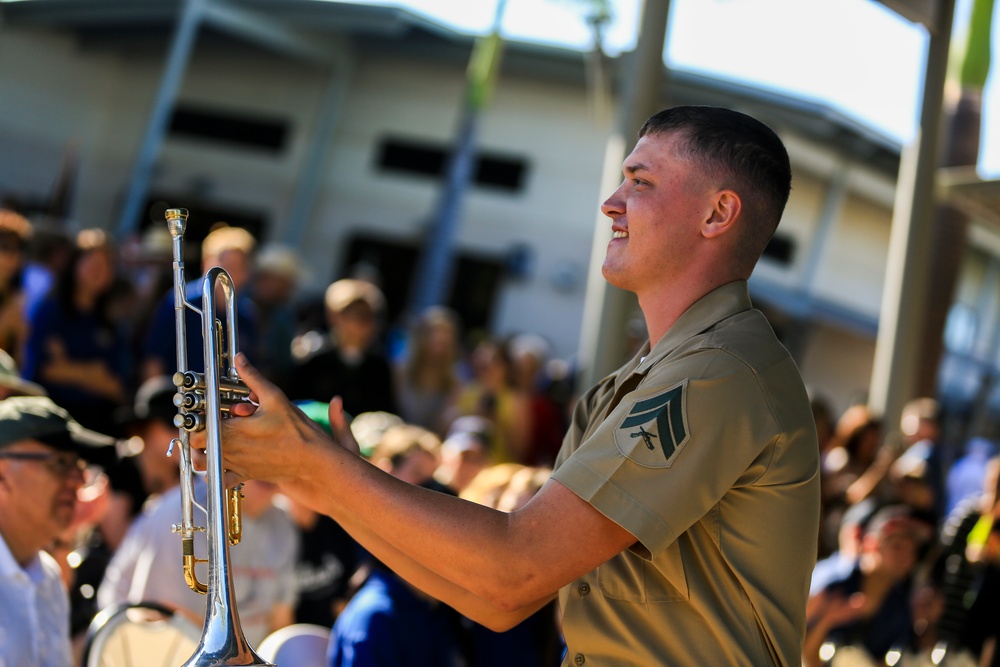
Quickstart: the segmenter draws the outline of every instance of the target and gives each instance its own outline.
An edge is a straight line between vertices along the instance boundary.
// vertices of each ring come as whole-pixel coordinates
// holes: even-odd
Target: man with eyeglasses
[[[45,397],[26,396],[0,399],[0,663],[8,667],[69,667],[72,663],[69,627],[69,603],[57,562],[45,550],[73,521],[78,489],[84,484],[84,471],[89,463],[107,459],[100,452],[115,443],[114,439],[83,428],[64,410]]]

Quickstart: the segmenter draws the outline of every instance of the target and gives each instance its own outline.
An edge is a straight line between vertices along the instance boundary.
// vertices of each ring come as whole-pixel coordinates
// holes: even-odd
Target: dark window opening
[[[524,160],[508,159],[481,155],[477,161],[475,176],[475,180],[479,185],[491,186],[517,192],[522,189],[526,169]]]
[[[431,176],[440,176],[444,173],[447,157],[443,149],[404,143],[392,140],[388,140],[382,143],[378,164],[382,169]]]
[[[795,244],[793,240],[786,236],[775,234],[771,239],[765,248],[762,256],[784,265],[790,265],[793,259],[795,248]]]
[[[438,178],[443,176],[447,167],[448,157],[448,149],[439,145],[395,138],[390,138],[382,141],[379,148],[378,167],[384,170]],[[491,153],[479,152],[476,157],[473,178],[473,182],[479,186],[499,189],[514,192],[522,190],[525,184],[528,166],[525,159]]]
[[[171,120],[169,130],[172,136],[197,139],[277,153],[285,147],[288,131],[288,125],[286,121],[273,118],[183,106],[179,106],[174,110]]]

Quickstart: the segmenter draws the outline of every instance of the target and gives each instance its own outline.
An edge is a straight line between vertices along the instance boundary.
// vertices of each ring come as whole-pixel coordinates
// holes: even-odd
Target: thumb
[[[328,418],[330,426],[336,441],[344,448],[356,454],[360,454],[360,448],[349,426],[347,416],[343,408],[343,401],[340,396],[336,396],[330,400],[328,407]]]
[[[262,403],[270,401],[274,396],[280,393],[280,390],[268,380],[264,376],[260,371],[253,366],[243,352],[238,352],[235,358],[235,366],[240,378],[252,392],[258,403]]]
[[[343,409],[343,399],[339,396],[335,396],[330,401],[328,407],[328,418],[331,428],[336,435],[348,427],[346,415]]]

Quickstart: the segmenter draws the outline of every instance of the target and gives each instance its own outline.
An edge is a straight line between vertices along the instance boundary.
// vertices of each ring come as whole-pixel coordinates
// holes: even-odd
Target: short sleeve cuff
[[[552,478],[637,538],[638,542],[629,549],[637,555],[649,561],[652,553],[664,548],[676,539],[676,535],[661,517],[645,507],[616,484],[613,479],[607,479],[590,468],[577,457],[571,457],[552,473]],[[628,465],[627,459],[620,465]]]

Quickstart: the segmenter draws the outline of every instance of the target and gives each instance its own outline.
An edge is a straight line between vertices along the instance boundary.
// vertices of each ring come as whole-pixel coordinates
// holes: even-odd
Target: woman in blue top
[[[127,401],[128,349],[120,324],[112,315],[112,297],[116,274],[112,246],[102,230],[86,229],[78,234],[73,255],[52,290],[33,314],[25,356],[24,375],[44,386],[54,401],[65,409],[84,425],[104,433],[117,433],[112,412]]]

